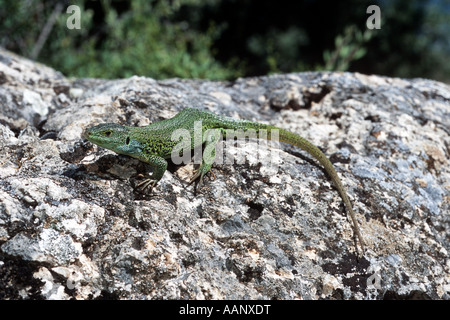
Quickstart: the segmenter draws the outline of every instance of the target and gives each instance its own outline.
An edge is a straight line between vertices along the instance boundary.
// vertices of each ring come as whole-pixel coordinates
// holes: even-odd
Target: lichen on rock
[[[0,97],[0,298],[90,299],[103,297],[129,299],[317,299],[450,298],[449,219],[449,168],[450,88],[446,84],[424,79],[400,79],[351,73],[312,72],[237,79],[231,82],[171,79],[160,81],[137,76],[118,80],[86,79],[68,80],[58,72],[0,49],[1,78]],[[83,130],[97,123],[110,122],[141,126],[173,116],[184,107],[195,107],[230,116],[273,124],[300,134],[318,146],[332,159],[354,205],[368,249],[362,259],[355,256],[353,232],[341,199],[324,172],[307,154],[288,145],[277,146],[251,141],[223,144],[223,154],[229,158],[242,160],[213,166],[215,179],[208,179],[198,195],[188,183],[193,165],[171,166],[152,194],[142,194],[134,187],[150,167],[138,161],[94,146],[81,138]],[[266,161],[276,152],[278,161]]]

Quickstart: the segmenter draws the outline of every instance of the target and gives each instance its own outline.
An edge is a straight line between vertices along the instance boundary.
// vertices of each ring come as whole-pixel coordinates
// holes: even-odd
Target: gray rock
[[[90,299],[97,298],[152,299],[450,299],[449,173],[450,89],[448,85],[425,79],[402,79],[347,73],[314,72],[241,79],[230,82],[172,79],[160,81],[137,76],[118,80],[84,79],[69,80],[50,68],[0,50],[0,298]],[[223,162],[214,166],[215,179],[208,179],[198,195],[188,183],[193,165],[171,166],[152,194],[142,194],[133,187],[150,168],[139,161],[96,147],[81,138],[83,130],[97,123],[110,122],[141,126],[173,116],[187,105],[230,116],[270,123],[298,133],[323,149],[334,163],[353,202],[368,248],[363,258],[356,260],[353,233],[341,199],[322,169],[303,152],[287,145],[278,147],[266,142],[223,143]]]

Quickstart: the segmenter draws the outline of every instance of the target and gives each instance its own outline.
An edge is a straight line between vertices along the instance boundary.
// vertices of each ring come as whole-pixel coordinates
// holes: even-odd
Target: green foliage
[[[32,28],[33,24],[43,28],[45,21],[45,16],[49,11],[41,4],[39,9],[30,2],[0,0],[0,46],[16,52],[25,56],[28,56],[32,47],[39,35],[39,28]]]
[[[286,70],[297,71],[302,70],[303,64],[298,59],[302,47],[307,45],[308,41],[306,34],[303,29],[293,26],[291,26],[285,30],[274,28],[269,30],[263,34],[254,34],[248,39],[247,46],[250,53],[255,56],[266,64],[269,73],[278,73]]]
[[[75,77],[90,77],[113,78],[128,77],[134,75],[142,75],[160,79],[172,77],[221,79],[240,76],[239,71],[225,67],[215,60],[211,52],[211,44],[218,31],[213,24],[203,33],[190,29],[186,22],[169,22],[182,3],[197,3],[191,0],[169,2],[161,1],[131,1],[129,10],[119,14],[113,5],[114,1],[105,0],[100,2],[105,19],[100,24],[94,21],[94,11],[87,7],[90,1],[80,1],[76,3],[81,9],[81,29],[68,29],[65,24],[69,15],[63,12],[59,17],[39,57],[40,61],[48,64],[67,75]],[[6,8],[1,17],[4,18],[2,25],[15,33],[15,37],[5,35],[4,39],[10,39],[0,44],[26,56],[30,53],[51,11],[53,3],[48,1],[41,4],[0,0],[0,8]],[[38,18],[37,21],[30,20],[30,15]],[[19,39],[15,44],[13,39]]]
[[[62,0],[20,1],[0,0],[0,46],[31,58],[36,54],[37,60],[47,64],[69,76],[79,77],[119,78],[140,75],[158,79],[174,77],[189,78],[232,79],[237,77],[314,70],[354,71],[404,77],[424,77],[450,82],[450,65],[448,61],[450,46],[448,39],[450,7],[442,0],[349,0],[342,2],[331,0],[311,1],[271,0],[101,0],[97,1],[81,0],[70,2],[81,7],[81,30],[71,30],[66,27],[68,2]],[[381,10],[381,30],[366,30],[367,6],[377,4]],[[59,3],[65,8],[59,14],[56,9]],[[52,15],[58,17],[54,24],[50,24]],[[51,31],[44,37],[46,29]]]
[[[70,75],[80,77],[92,77],[115,78],[142,75],[160,79],[172,77],[221,79],[239,75],[238,72],[227,69],[214,60],[210,49],[212,40],[215,35],[215,30],[212,26],[204,35],[189,29],[182,23],[165,23],[163,19],[170,19],[179,4],[171,5],[165,2],[132,1],[130,10],[120,16],[108,1],[102,1],[106,17],[102,32],[95,36],[86,36],[85,31],[75,35],[78,31],[59,28],[61,33],[58,37],[64,41],[53,41],[51,50],[52,54],[49,58],[49,63]],[[92,14],[89,10],[83,10],[83,30],[91,30]],[[60,26],[64,25],[66,17],[61,16]]]
[[[370,30],[366,30],[363,32],[357,30],[356,26],[352,25],[346,28],[345,27],[344,35],[338,35],[335,40],[335,48],[333,52],[325,50],[323,55],[325,63],[324,70],[343,71],[348,70],[351,62],[362,58],[366,54],[367,50],[364,46],[371,38],[373,34]],[[318,67],[320,70],[322,67]]]
[[[382,19],[381,29],[374,32],[374,36],[368,44],[366,56],[354,65],[357,70],[400,77],[421,77],[450,82],[450,64],[448,60],[450,53],[450,43],[449,39],[450,29],[450,7],[447,0],[435,0],[431,1],[425,0],[380,0],[381,15]]]

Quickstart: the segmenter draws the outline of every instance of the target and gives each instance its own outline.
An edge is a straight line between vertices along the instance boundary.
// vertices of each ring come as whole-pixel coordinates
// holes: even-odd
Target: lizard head
[[[129,155],[135,152],[137,147],[140,147],[135,145],[135,140],[131,138],[131,133],[129,127],[124,126],[119,124],[111,123],[97,125],[87,129],[82,135],[89,141],[97,145],[121,154]]]

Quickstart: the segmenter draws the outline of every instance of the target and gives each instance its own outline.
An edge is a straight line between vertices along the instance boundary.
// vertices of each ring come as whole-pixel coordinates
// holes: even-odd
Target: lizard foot
[[[198,169],[194,170],[194,174],[190,180],[188,185],[190,185],[195,181],[198,179],[197,183],[195,187],[195,193],[203,184],[203,178],[207,172],[210,172],[215,180],[215,176],[214,173],[210,170],[209,170],[206,172],[203,171],[201,167]]]
[[[137,184],[136,188],[141,190],[144,194],[149,187],[149,192],[151,192],[153,188],[157,183],[159,181],[152,179],[148,178],[146,179],[138,184]]]

